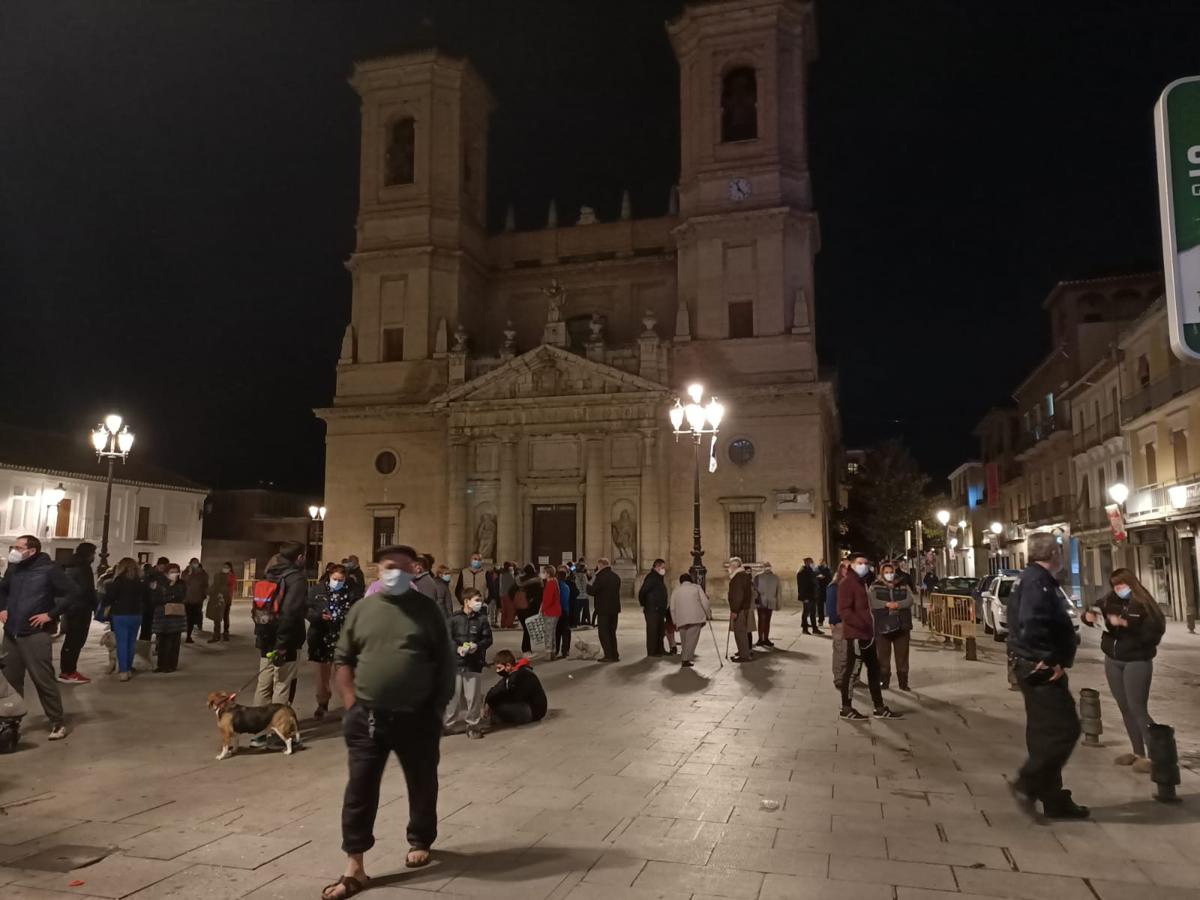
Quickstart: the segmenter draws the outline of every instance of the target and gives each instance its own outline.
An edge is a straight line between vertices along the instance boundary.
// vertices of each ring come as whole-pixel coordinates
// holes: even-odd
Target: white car
[[[1007,620],[1007,604],[1013,588],[1018,579],[1014,576],[1000,575],[991,579],[985,586],[982,593],[983,601],[984,627],[985,633],[991,633],[996,641],[1005,641],[1008,633]],[[1080,620],[1077,607],[1060,586],[1059,593],[1072,621],[1076,639],[1076,643],[1080,643]]]

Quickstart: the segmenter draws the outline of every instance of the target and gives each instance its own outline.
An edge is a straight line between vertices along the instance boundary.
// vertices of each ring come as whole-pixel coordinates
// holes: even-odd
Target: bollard
[[[1173,728],[1167,725],[1155,724],[1147,727],[1146,741],[1149,757],[1151,761],[1151,780],[1158,786],[1154,799],[1160,802],[1181,802],[1174,789],[1180,782],[1177,747]]]
[[[1101,746],[1099,739],[1102,729],[1099,693],[1096,689],[1084,688],[1080,691],[1079,709],[1084,740],[1084,746],[1095,747]]]

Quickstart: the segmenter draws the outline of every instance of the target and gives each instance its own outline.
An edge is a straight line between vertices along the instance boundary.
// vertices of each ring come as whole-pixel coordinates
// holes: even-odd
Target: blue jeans
[[[111,623],[116,641],[116,648],[119,672],[129,672],[132,668],[137,638],[142,624],[142,615],[117,615],[111,617]]]

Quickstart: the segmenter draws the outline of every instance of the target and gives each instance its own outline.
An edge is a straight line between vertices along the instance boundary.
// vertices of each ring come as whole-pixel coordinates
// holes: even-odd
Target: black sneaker
[[[691,661],[684,661],[680,663],[682,668],[689,668],[694,667],[694,663]]]
[[[1090,818],[1090,808],[1077,804],[1072,800],[1071,792],[1064,790],[1056,802],[1051,805],[1043,802],[1043,810],[1045,817],[1053,819],[1072,819],[1076,820]]]
[[[879,719],[902,719],[903,715],[889,709],[888,707],[884,706],[873,711],[873,717]]]
[[[841,710],[838,717],[844,720],[856,721],[865,720],[867,717],[852,707],[846,707]]]

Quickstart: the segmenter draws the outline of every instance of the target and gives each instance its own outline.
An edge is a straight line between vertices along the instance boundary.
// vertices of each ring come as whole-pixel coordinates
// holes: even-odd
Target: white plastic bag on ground
[[[573,640],[569,656],[573,659],[596,660],[603,658],[603,651],[598,645],[584,640]]]

